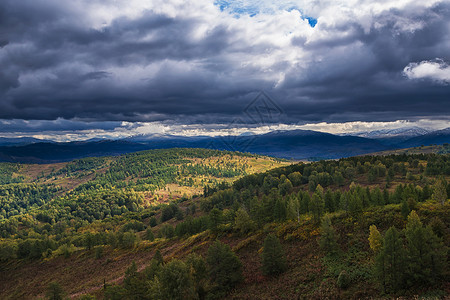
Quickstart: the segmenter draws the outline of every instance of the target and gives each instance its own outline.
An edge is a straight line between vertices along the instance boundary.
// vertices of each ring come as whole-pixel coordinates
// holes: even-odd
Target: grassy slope
[[[369,225],[376,224],[382,233],[390,226],[394,225],[398,228],[403,228],[406,223],[400,212],[400,205],[391,205],[384,207],[371,208],[357,219],[342,212],[332,214],[333,224],[339,236],[339,244],[344,253],[335,261],[327,261],[319,248],[317,242],[320,232],[307,215],[299,223],[292,221],[280,224],[272,223],[246,236],[233,233],[225,233],[218,237],[207,231],[185,239],[157,239],[153,242],[143,241],[133,250],[112,249],[106,246],[104,256],[99,259],[95,259],[95,251],[79,250],[69,258],[59,257],[46,261],[17,261],[6,266],[0,281],[0,299],[33,299],[44,294],[46,286],[52,281],[58,280],[72,299],[87,293],[95,294],[101,298],[104,279],[109,284],[120,283],[127,267],[135,260],[140,270],[147,266],[156,249],[160,249],[166,261],[172,258],[182,258],[192,252],[204,255],[210,244],[217,238],[231,246],[243,263],[245,281],[229,295],[229,299],[292,299],[300,296],[310,299],[336,298],[355,299],[378,296],[378,288],[375,282],[364,280],[366,273],[370,275],[373,259],[367,241]],[[287,272],[277,277],[264,276],[261,270],[260,254],[264,238],[268,232],[275,232],[281,239],[289,266]],[[433,203],[420,203],[417,210],[425,225],[434,216],[438,216],[448,225],[450,221],[450,202],[443,206]],[[339,290],[336,286],[337,275],[341,270],[355,268],[362,277],[347,290]],[[435,286],[435,290],[443,290],[450,295],[450,285]]]

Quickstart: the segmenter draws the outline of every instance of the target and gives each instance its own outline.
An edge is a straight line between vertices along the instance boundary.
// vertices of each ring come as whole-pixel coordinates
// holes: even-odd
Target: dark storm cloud
[[[21,120],[4,120],[0,121],[0,133],[19,132],[37,133],[41,132],[54,131],[70,131],[91,130],[96,129],[109,130],[113,130],[116,128],[121,127],[121,122],[114,122],[110,121],[104,122],[90,122],[71,120],[58,119],[50,121],[42,120],[33,120],[29,121]]]
[[[402,70],[410,62],[418,62],[437,57],[449,62],[449,25],[450,17],[449,4],[440,4],[428,10],[416,11],[414,7],[406,11],[392,10],[381,15],[372,23],[379,23],[379,28],[372,27],[368,34],[359,24],[350,22],[341,28],[330,28],[331,31],[346,32],[345,36],[331,35],[331,39],[305,45],[309,49],[314,49],[316,55],[321,57],[321,61],[308,65],[300,75],[295,72],[290,73],[280,90],[280,97],[292,98],[292,107],[297,98],[299,103],[306,99],[314,101],[310,104],[300,106],[292,113],[303,114],[304,119],[315,120],[328,116],[330,121],[362,120],[411,119],[427,116],[448,116],[450,112],[449,99],[450,87],[429,80],[411,81],[402,74]],[[402,19],[411,22],[421,22],[425,25],[420,29],[412,31],[398,27]],[[303,42],[294,40],[294,44]]]
[[[104,26],[91,26],[81,7],[60,1],[15,1],[5,0],[0,2],[0,119],[54,120],[59,118],[95,121],[172,121],[182,123],[226,123],[236,118],[256,95],[256,91],[266,90],[285,111],[285,122],[332,120],[338,121],[365,120],[389,120],[449,115],[450,107],[447,103],[450,87],[430,80],[410,80],[401,73],[409,63],[439,58],[449,62],[449,3],[437,4],[430,8],[416,7],[388,10],[374,16],[369,30],[353,19],[332,25],[319,22],[314,29],[326,32],[326,37],[309,42],[303,35],[293,39],[291,49],[304,51],[307,60],[293,65],[288,59],[274,62],[265,70],[246,60],[263,61],[267,49],[280,50],[280,46],[254,42],[259,37],[235,38],[240,34],[236,28],[225,23],[206,23],[207,28],[198,38],[195,33],[206,22],[191,14],[174,17],[169,14],[147,10],[138,17],[117,17]],[[283,72],[285,80],[278,85],[271,73]],[[43,126],[66,126],[61,122],[52,124],[46,122]],[[423,24],[414,30],[407,27],[417,23]],[[90,123],[86,128],[102,126],[97,123]],[[67,122],[81,131],[83,126]],[[113,122],[105,125],[108,129],[117,123]]]

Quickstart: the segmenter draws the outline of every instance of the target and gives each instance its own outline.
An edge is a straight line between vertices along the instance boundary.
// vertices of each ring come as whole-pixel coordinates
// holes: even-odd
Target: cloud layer
[[[362,0],[336,1],[280,1],[275,5],[270,1],[223,1],[203,0],[189,2],[177,0],[155,1],[126,0],[112,1],[2,0],[0,7],[0,119],[49,120],[73,120],[95,122],[97,130],[116,122],[172,122],[178,124],[228,124],[237,118],[262,89],[286,112],[276,122],[291,124],[303,122],[390,121],[400,119],[441,119],[450,116],[449,96],[450,3],[446,1],[389,0],[380,2]],[[311,20],[318,21],[313,28]]]

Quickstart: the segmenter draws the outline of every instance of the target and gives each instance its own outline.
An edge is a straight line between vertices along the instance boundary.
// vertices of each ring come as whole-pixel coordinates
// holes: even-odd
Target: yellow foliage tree
[[[368,238],[371,250],[372,249],[376,254],[381,248],[383,239],[380,233],[375,225],[371,225],[369,229],[370,231],[369,238]]]

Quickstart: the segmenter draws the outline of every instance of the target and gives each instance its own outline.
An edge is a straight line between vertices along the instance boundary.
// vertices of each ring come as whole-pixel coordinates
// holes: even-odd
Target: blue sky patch
[[[301,19],[307,20],[309,25],[313,28],[317,25],[317,19],[309,16],[305,15],[301,9],[294,5],[290,1],[283,3],[283,1],[278,2],[276,8],[272,2],[268,6],[264,1],[260,1],[226,0],[215,0],[214,5],[218,6],[222,12],[227,12],[233,15],[237,18],[243,15],[249,15],[251,18],[261,13],[270,14],[274,14],[276,9],[290,11],[295,10],[299,11],[301,15]]]

